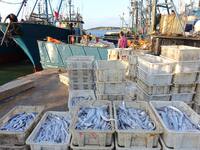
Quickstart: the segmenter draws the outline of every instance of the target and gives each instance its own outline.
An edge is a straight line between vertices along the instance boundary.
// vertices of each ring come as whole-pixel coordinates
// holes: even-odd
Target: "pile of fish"
[[[118,129],[123,130],[130,130],[134,129],[141,130],[145,130],[152,131],[156,129],[155,123],[151,120],[149,115],[143,110],[134,108],[128,108],[126,107],[124,102],[121,103],[123,104],[119,106],[117,110],[117,115]]]
[[[95,107],[81,108],[78,114],[78,120],[76,124],[76,129],[81,130],[89,129],[100,130],[110,130],[112,129],[111,124],[111,122],[109,114],[109,107],[107,106],[102,106],[100,107]]]
[[[90,96],[76,96],[72,98],[70,102],[71,106],[73,107],[78,106],[76,105],[83,101],[92,100],[94,99]]]
[[[49,114],[45,121],[42,125],[34,140],[37,143],[47,142],[54,143],[65,143],[67,139],[71,137],[69,137],[69,132],[70,118],[68,117],[64,117],[52,114]]]
[[[195,131],[200,130],[200,126],[199,124],[197,125],[193,124],[190,119],[187,115],[177,108],[173,106],[166,106],[164,107],[158,108],[157,110],[162,119],[165,124],[170,130],[181,131]]]
[[[0,129],[0,130],[5,131],[18,132],[22,132],[26,130],[27,128],[32,122],[36,117],[38,113],[34,112],[29,113],[23,112],[21,113],[19,113],[10,118]]]

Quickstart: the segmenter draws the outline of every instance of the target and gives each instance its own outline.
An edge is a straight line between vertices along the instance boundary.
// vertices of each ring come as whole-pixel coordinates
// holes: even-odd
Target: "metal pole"
[[[165,0],[167,11],[169,15],[170,13],[168,4],[168,0]]]
[[[154,27],[156,23],[156,3],[157,5],[156,0],[153,0],[152,3],[152,18],[151,31],[152,33],[154,31]]]
[[[48,22],[49,21],[48,10],[48,0],[45,0],[46,15],[47,21]]]
[[[60,5],[59,3],[58,13],[60,13],[60,11],[62,4],[63,0],[61,0]]]
[[[69,0],[69,18],[71,22],[71,12],[72,2],[73,1]]]
[[[29,20],[30,18],[33,13],[38,2],[38,0],[36,0],[36,1],[33,8],[29,17]]]
[[[136,34],[138,31],[138,12],[139,14],[138,9],[138,2],[137,0],[135,4],[136,6]]]
[[[23,0],[23,1],[17,14],[17,18],[18,17],[22,9],[22,8],[27,1],[28,0]]]

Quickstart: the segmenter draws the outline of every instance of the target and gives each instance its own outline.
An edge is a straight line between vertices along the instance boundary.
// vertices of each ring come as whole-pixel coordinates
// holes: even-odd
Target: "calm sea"
[[[88,35],[90,32],[91,34],[96,36],[99,37],[103,37],[106,32],[117,32],[120,30],[87,30]]]

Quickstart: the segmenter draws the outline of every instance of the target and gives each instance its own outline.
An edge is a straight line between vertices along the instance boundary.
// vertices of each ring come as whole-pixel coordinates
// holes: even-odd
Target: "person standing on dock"
[[[119,37],[118,44],[118,48],[127,48],[127,39],[122,31],[121,31],[119,35],[120,39]]]

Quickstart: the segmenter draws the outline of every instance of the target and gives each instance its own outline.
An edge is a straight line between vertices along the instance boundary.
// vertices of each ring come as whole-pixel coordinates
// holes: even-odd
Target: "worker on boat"
[[[12,14],[10,14],[6,17],[4,22],[6,22],[7,19],[11,20],[10,21],[10,23],[17,22],[18,22],[17,16],[11,13]]]
[[[118,48],[127,48],[127,38],[126,38],[124,33],[121,31],[119,35],[118,46]]]

